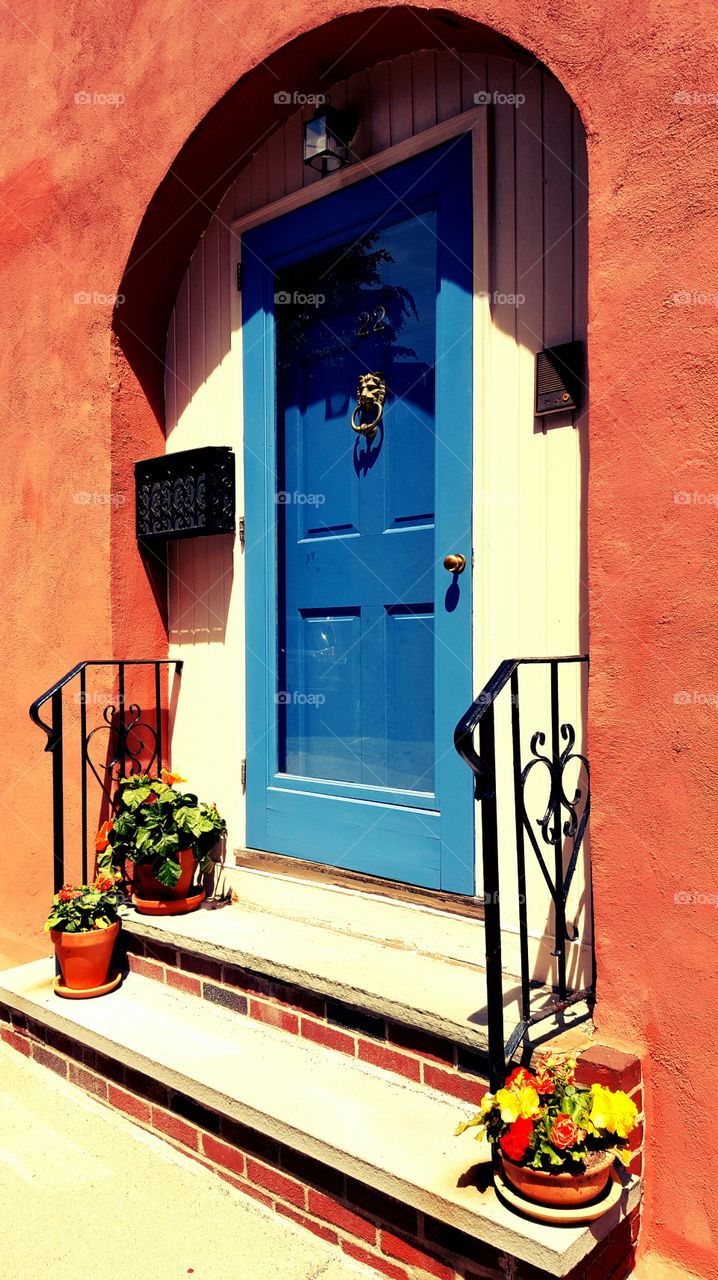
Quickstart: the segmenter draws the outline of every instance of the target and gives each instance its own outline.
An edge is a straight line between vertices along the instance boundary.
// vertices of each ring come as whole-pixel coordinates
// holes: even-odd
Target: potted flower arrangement
[[[44,929],[50,933],[62,976],[55,979],[55,990],[61,996],[79,998],[104,994],[118,985],[121,976],[119,972],[108,980],[113,949],[119,930],[119,908],[122,898],[114,875],[99,873],[92,885],[64,885],[54,897]]]
[[[166,914],[195,909],[204,897],[204,892],[189,893],[197,866],[204,873],[212,866],[210,854],[220,838],[226,834],[226,823],[214,804],[201,803],[195,794],[178,790],[176,785],[186,780],[163,769],[159,778],[140,773],[120,780],[117,814],[101,826],[96,839],[99,865],[104,869],[109,865],[122,871],[127,860],[134,865],[133,903],[141,913]]]
[[[503,1180],[529,1200],[541,1205],[571,1208],[594,1201],[605,1191],[616,1157],[627,1167],[632,1157],[627,1140],[637,1122],[637,1106],[624,1092],[611,1090],[597,1083],[585,1087],[575,1082],[576,1059],[567,1058],[562,1063],[549,1056],[533,1073],[522,1066],[514,1070],[495,1094],[486,1093],[478,1114],[458,1126],[457,1135],[476,1126],[478,1140],[486,1138],[493,1147]]]

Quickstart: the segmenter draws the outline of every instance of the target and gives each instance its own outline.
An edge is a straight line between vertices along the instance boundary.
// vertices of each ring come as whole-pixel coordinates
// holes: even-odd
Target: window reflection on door
[[[399,220],[278,272],[275,295],[278,412],[277,524],[278,528],[278,706],[279,771],[308,777],[425,792],[433,792],[434,736],[434,444],[436,277],[435,213],[431,211]],[[387,402],[377,435],[372,441],[350,428],[359,374],[379,371],[387,383]]]

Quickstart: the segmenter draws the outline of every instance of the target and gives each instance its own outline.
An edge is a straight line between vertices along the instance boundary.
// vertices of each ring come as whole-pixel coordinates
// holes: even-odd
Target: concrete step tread
[[[473,1108],[343,1055],[214,1006],[134,975],[106,998],[88,1001],[62,1001],[52,991],[53,964],[45,959],[0,974],[0,1001],[86,1045],[142,1072],[202,1104],[270,1136],[495,1247],[559,1276],[564,1275],[638,1202],[639,1180],[628,1179],[621,1206],[590,1227],[553,1229],[518,1217],[502,1205],[492,1188],[481,1192],[476,1185],[461,1185],[468,1170],[483,1154],[468,1136],[453,1138],[455,1126]]]
[[[481,964],[484,942],[482,923],[476,923],[476,963],[463,962],[331,928],[326,923],[314,924],[239,903],[216,910],[202,909],[188,915],[165,918],[142,916],[131,910],[124,926],[136,935],[260,973],[348,1003],[386,1018],[448,1038],[484,1053],[487,1048],[487,1014],[485,1002],[485,972]],[[520,1019],[518,979],[507,975],[505,982],[505,1023],[508,1033]],[[551,997],[545,988],[533,994],[533,1009]]]

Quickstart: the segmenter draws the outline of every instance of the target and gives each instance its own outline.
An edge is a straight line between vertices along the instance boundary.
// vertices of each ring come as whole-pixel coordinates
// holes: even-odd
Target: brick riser
[[[486,1089],[487,1062],[480,1054],[448,1040],[370,1015],[355,1007],[254,973],[124,932],[121,937],[129,970],[288,1032],[369,1063],[395,1075],[399,1075],[478,1107]],[[643,1113],[641,1061],[635,1056],[594,1044],[580,1056],[577,1078],[582,1083],[597,1082],[628,1093]],[[630,1146],[635,1152],[630,1172],[641,1176],[643,1164],[643,1125],[642,1121],[631,1136]]]
[[[122,934],[130,970],[283,1030],[342,1053],[477,1106],[487,1089],[487,1060],[476,1051],[411,1027],[392,1023],[344,1003],[242,969],[132,935],[126,931]]]
[[[139,1072],[87,1048],[65,1036],[0,1004],[0,1033],[3,1041],[163,1138],[249,1196],[289,1218],[391,1280],[550,1280],[547,1272],[502,1253],[345,1175],[199,1104]],[[639,1220],[637,1209],[583,1261],[563,1280],[624,1280],[632,1272]]]

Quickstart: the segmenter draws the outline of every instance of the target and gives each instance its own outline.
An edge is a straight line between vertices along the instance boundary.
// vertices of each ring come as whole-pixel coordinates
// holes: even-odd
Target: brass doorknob
[[[466,558],[461,554],[450,554],[444,557],[443,564],[445,569],[450,573],[454,573],[459,574],[463,572],[466,566]]]

